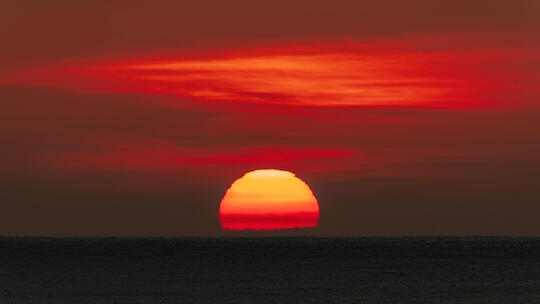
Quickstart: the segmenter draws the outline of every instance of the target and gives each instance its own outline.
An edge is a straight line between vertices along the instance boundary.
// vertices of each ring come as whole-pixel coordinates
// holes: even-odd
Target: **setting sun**
[[[219,214],[223,230],[268,230],[313,227],[318,226],[319,208],[317,200],[307,184],[290,172],[272,169],[250,171],[234,182],[227,191],[221,202]]]

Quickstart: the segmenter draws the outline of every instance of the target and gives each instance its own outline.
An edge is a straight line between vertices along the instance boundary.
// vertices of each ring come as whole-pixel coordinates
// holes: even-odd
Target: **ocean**
[[[277,303],[540,303],[540,238],[469,237],[391,238],[337,238],[277,237],[273,238],[124,238],[0,238],[0,303]]]

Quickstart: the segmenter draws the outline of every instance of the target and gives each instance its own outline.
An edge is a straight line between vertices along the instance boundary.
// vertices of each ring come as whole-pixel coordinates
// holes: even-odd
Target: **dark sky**
[[[290,170],[310,185],[321,207],[319,228],[298,233],[325,236],[481,235],[540,235],[540,5],[538,1],[174,1],[1,1],[0,5],[0,224],[0,235],[87,236],[226,236],[219,226],[218,205],[229,185],[247,171],[264,168]]]

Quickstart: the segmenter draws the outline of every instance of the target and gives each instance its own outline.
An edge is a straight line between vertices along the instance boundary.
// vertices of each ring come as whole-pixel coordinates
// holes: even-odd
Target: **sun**
[[[234,182],[227,191],[221,202],[219,212],[221,225],[224,230],[269,230],[314,227],[318,226],[319,214],[319,207],[318,202],[308,185],[291,172],[273,169],[262,169],[248,172]]]

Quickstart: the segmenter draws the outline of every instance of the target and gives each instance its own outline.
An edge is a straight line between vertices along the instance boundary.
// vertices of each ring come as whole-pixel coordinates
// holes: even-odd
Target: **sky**
[[[319,227],[287,233],[319,236],[540,235],[540,1],[348,1],[227,1],[209,0],[187,1],[50,1],[8,0],[0,2],[0,236],[153,236],[162,237],[251,235],[222,231],[219,220],[219,204],[229,186],[248,171],[270,168],[291,171],[308,184],[320,205]]]

